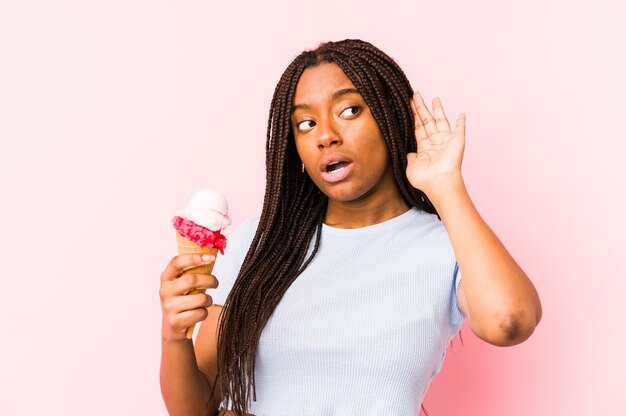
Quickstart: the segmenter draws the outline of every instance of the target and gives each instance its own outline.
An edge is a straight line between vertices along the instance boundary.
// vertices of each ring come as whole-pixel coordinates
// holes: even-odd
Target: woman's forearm
[[[448,232],[463,279],[463,289],[469,323],[476,335],[496,345],[514,345],[528,338],[541,318],[541,305],[536,289],[524,272],[517,264],[497,237],[480,216],[467,192],[462,178],[457,178],[441,185],[431,198]]]
[[[217,414],[217,408],[211,402],[211,408],[207,410],[211,389],[206,379],[200,371],[197,364],[192,341],[187,339],[181,340],[170,340],[162,339],[162,346],[160,377],[161,392],[169,414],[173,416],[182,415],[196,415],[200,416]]]

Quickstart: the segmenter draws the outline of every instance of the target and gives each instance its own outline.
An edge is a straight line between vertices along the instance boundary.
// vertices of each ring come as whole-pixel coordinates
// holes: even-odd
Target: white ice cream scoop
[[[184,217],[191,221],[208,229],[214,231],[218,231],[226,228],[231,224],[231,220],[228,214],[228,206],[226,198],[217,190],[205,188],[198,191],[192,196],[184,211]]]

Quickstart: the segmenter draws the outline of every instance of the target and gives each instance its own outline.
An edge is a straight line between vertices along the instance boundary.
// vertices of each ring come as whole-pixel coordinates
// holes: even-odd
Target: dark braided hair
[[[402,197],[408,205],[433,214],[438,214],[424,193],[411,186],[406,177],[407,153],[416,151],[413,115],[410,106],[413,91],[403,71],[390,57],[369,43],[354,38],[341,41],[324,43],[313,50],[302,52],[286,69],[276,87],[271,103],[267,131],[266,156],[266,190],[259,224],[238,276],[224,306],[220,322],[218,345],[218,374],[214,389],[218,383],[228,405],[232,401],[232,410],[239,416],[248,411],[251,397],[255,400],[254,377],[256,354],[262,330],[286,291],[317,253],[320,242],[321,226],[326,212],[327,198],[301,169],[302,163],[297,152],[291,124],[291,115],[296,86],[304,70],[326,62],[338,65],[362,95],[380,129],[388,149],[396,183]],[[314,241],[311,255],[306,259],[308,247]]]

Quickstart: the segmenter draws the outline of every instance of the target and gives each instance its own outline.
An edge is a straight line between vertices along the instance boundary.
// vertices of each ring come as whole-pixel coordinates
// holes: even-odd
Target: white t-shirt
[[[319,416],[380,415],[395,416],[418,415],[422,400],[432,379],[440,370],[449,341],[459,330],[465,318],[458,305],[456,291],[461,278],[448,235],[442,222],[434,215],[412,208],[402,215],[381,223],[356,229],[340,229],[323,225],[319,250],[314,259],[288,289],[263,330],[258,348],[255,372],[257,401],[252,401],[250,411],[257,416]],[[234,282],[258,225],[258,219],[250,219],[240,226],[230,238],[224,257],[218,259],[213,273],[220,282],[218,289],[209,291],[215,304],[223,304]]]

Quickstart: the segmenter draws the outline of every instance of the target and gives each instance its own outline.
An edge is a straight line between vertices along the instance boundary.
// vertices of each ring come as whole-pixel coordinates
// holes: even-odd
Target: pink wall
[[[295,54],[324,40],[357,37],[369,40],[394,56],[427,100],[440,95],[451,119],[466,111],[468,126],[464,175],[475,204],[537,286],[543,302],[544,319],[529,341],[513,348],[497,348],[484,343],[463,326],[464,346],[457,338],[424,403],[432,416],[457,415],[495,416],[624,414],[624,330],[616,317],[622,311],[625,274],[623,270],[626,228],[624,217],[626,60],[623,51],[625,4],[620,1],[537,1],[338,2],[327,0],[305,3],[267,1],[245,6],[203,1],[6,1],[0,1],[0,277],[0,415],[165,415],[158,386],[160,308],[157,294],[160,271],[177,249],[169,221],[195,189],[210,185],[226,192],[236,224],[260,211],[264,185],[264,132],[271,94],[281,72]]]

